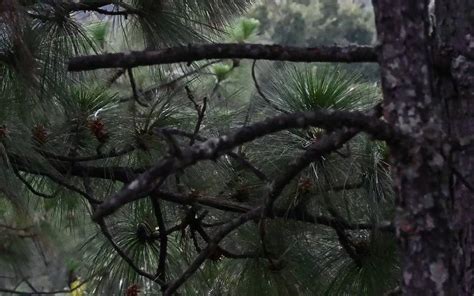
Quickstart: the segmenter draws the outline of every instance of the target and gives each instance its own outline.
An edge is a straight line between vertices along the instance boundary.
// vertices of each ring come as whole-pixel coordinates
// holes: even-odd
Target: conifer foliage
[[[440,155],[422,145],[409,129],[390,120],[391,107],[383,106],[380,85],[364,78],[355,67],[330,65],[325,62],[382,62],[375,46],[348,44],[351,36],[345,35],[343,44],[306,48],[287,45],[258,45],[259,36],[268,29],[270,20],[249,18],[245,15],[261,16],[262,4],[249,0],[162,0],[38,1],[2,0],[0,6],[0,286],[1,293],[70,293],[74,295],[378,295],[397,293],[408,284],[402,282],[395,232],[414,233],[413,224],[394,224],[396,198],[389,157],[395,149],[421,145],[433,163],[443,162]],[[366,9],[357,14],[322,0],[283,5],[294,10],[302,5],[319,12],[313,25],[337,31],[337,18],[331,20],[329,14],[370,16]],[[370,28],[363,27],[363,39],[371,42]],[[395,159],[401,163],[407,160],[396,154]]]

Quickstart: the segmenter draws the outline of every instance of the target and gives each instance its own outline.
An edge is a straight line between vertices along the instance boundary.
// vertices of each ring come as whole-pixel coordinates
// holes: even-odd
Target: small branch
[[[140,101],[135,81],[133,74],[133,70],[131,68],[127,68],[127,71],[132,89],[133,97],[136,103],[143,107],[148,107],[148,105]]]
[[[160,244],[159,261],[156,274],[164,283],[166,280],[166,262],[167,254],[168,236],[168,232],[166,228],[165,222],[163,218],[163,213],[157,196],[152,194],[150,198],[151,200],[155,216],[157,221],[158,227],[158,236]]]
[[[89,203],[94,204],[100,204],[101,202],[80,189],[68,183],[60,178],[55,176],[51,174],[47,174],[47,178],[48,177],[55,182],[71,191],[78,193],[78,194],[83,196]]]
[[[191,146],[194,144],[196,137],[197,137],[201,127],[202,122],[204,118],[207,106],[207,97],[204,97],[202,106],[197,103],[191,91],[188,86],[185,86],[186,91],[189,99],[193,104],[198,116],[198,117],[192,137],[191,137],[189,145]]]
[[[256,167],[241,155],[232,151],[224,153],[227,155],[237,161],[241,165],[248,170],[254,173],[256,177],[263,181],[267,181],[269,180],[267,176],[260,169]],[[186,137],[191,139],[195,135],[190,133],[176,129],[165,128],[167,129],[160,129],[154,130],[159,133],[166,132],[172,134]],[[197,135],[196,134],[195,139],[203,142],[209,139],[204,137]]]
[[[122,53],[95,55],[78,57],[72,58],[69,63],[68,71],[80,71],[107,68],[130,68],[140,66],[177,63],[188,63],[193,61],[215,59],[238,59],[271,60],[301,62],[343,62],[347,63],[360,62],[377,62],[377,55],[374,47],[366,46],[324,46],[309,48],[275,45],[247,44],[206,44],[202,45],[192,45],[169,48],[152,51],[137,51],[129,53]]]
[[[136,149],[134,146],[130,145],[118,151],[113,150],[105,154],[87,156],[77,157],[72,157],[60,155],[55,154],[48,151],[43,150],[39,149],[35,149],[38,153],[42,154],[46,158],[58,160],[62,161],[75,162],[81,162],[92,161],[111,158],[118,157],[128,154]]]
[[[375,225],[366,223],[356,223],[352,224],[332,218],[324,216],[315,216],[310,213],[296,210],[289,210],[286,208],[274,208],[273,213],[275,218],[287,219],[301,222],[322,225],[334,228],[336,224],[344,229],[349,230],[378,229],[378,230],[390,232],[394,230],[390,222],[384,222],[379,225]],[[199,205],[216,209],[223,211],[235,213],[246,213],[252,211],[255,207],[253,206],[226,200],[222,197],[197,197],[191,194],[189,195],[162,191],[158,191],[157,193],[160,199],[170,202],[185,205],[199,204]],[[184,222],[169,229],[168,228],[168,234],[174,229],[176,231],[187,225]],[[208,227],[212,227],[221,226],[229,221],[224,223],[220,222],[208,225],[202,223],[203,226]]]
[[[218,249],[220,254],[225,257],[227,258],[234,259],[239,259],[258,258],[267,258],[263,256],[258,252],[248,252],[239,254],[231,252],[223,248],[218,246],[216,249]],[[208,235],[201,225],[196,225],[195,229],[208,244],[211,239],[209,235]]]
[[[254,60],[252,64],[251,72],[254,83],[256,89],[258,94],[273,108],[276,110],[285,114],[288,114],[289,112],[281,108],[275,104],[269,99],[267,97],[263,92],[261,89],[257,79],[255,71],[257,60]]]
[[[267,215],[272,216],[273,205],[276,200],[288,183],[312,162],[319,159],[323,156],[340,148],[344,144],[355,136],[358,132],[358,129],[341,129],[323,137],[319,140],[311,145],[303,154],[290,164],[285,172],[274,181],[271,188],[272,188],[267,198],[266,207]]]
[[[126,70],[124,69],[120,69],[116,71],[115,71],[112,76],[108,79],[105,85],[108,88],[112,86],[121,76],[125,74]]]
[[[149,279],[158,284],[163,287],[165,283],[160,279],[158,277],[148,273],[144,271],[137,266],[135,264],[131,258],[117,245],[113,239],[112,235],[106,225],[104,220],[101,220],[96,222],[99,226],[103,234],[107,239],[110,243],[119,256],[125,261],[126,261],[131,268],[138,274]]]
[[[82,177],[87,176],[91,178],[96,178],[122,182],[127,183],[129,182],[139,174],[144,172],[150,167],[137,168],[133,168],[117,166],[94,166],[82,165],[68,161],[62,161],[50,159],[48,165],[52,166],[56,171],[63,175],[66,175],[78,177]],[[49,170],[38,164],[37,160],[24,156],[20,156],[9,152],[8,157],[12,164],[12,165],[20,171],[32,174],[50,177],[51,173]]]
[[[218,247],[219,242],[235,229],[244,224],[248,221],[258,216],[261,212],[262,208],[257,208],[234,219],[230,222],[222,227],[209,241],[207,245],[199,254],[183,273],[174,281],[169,284],[163,295],[168,296],[173,295],[181,285],[197,271],[202,264]]]
[[[39,191],[34,188],[19,172],[14,166],[13,168],[13,172],[18,179],[26,186],[29,191],[38,196],[43,198],[50,199],[54,198],[55,196],[55,194],[46,194]]]

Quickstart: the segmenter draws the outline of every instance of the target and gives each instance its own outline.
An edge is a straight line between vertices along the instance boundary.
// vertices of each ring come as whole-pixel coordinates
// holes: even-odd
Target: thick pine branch
[[[375,139],[385,140],[391,143],[404,140],[404,136],[399,134],[384,122],[373,116],[368,115],[361,112],[327,111],[320,111],[302,112],[282,115],[273,117],[249,126],[243,127],[230,134],[211,139],[182,150],[179,158],[172,156],[164,158],[155,166],[141,175],[99,206],[94,215],[95,220],[111,214],[125,204],[147,196],[154,188],[157,179],[162,178],[193,165],[198,161],[215,159],[238,146],[269,134],[289,129],[300,128],[305,128],[312,126],[331,129],[349,126],[357,128],[372,135]]]
[[[85,56],[76,57],[71,59],[68,67],[69,71],[79,71],[92,70],[106,68],[130,68],[140,66],[177,63],[185,62],[189,63],[200,60],[221,59],[243,59],[306,62],[341,62],[345,63],[366,62],[377,62],[377,56],[375,48],[370,46],[324,46],[308,48],[277,45],[247,44],[217,44],[192,45],[169,48],[151,51],[135,51],[124,53],[115,53]]]

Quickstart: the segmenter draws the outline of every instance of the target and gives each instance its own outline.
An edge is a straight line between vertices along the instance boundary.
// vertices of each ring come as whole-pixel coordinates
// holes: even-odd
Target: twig
[[[260,180],[265,181],[269,180],[267,176],[261,170],[256,167],[249,161],[243,156],[237,153],[231,151],[224,153],[227,155],[237,161],[241,165],[245,168],[254,173]],[[191,139],[195,135],[178,129],[162,128],[154,131],[161,133],[162,132],[167,132],[170,134],[172,134],[186,137]],[[197,135],[196,134],[195,139],[203,142],[209,139],[204,137]]]
[[[224,238],[231,232],[248,221],[258,216],[263,208],[259,207],[234,219],[230,222],[222,227],[209,241],[207,245],[199,254],[182,274],[174,281],[169,284],[163,295],[168,296],[172,295],[183,283],[197,271],[202,264],[209,256],[218,247],[218,243]]]
[[[149,279],[163,287],[165,284],[161,279],[139,268],[133,261],[115,242],[112,236],[112,235],[106,225],[104,220],[99,220],[101,221],[96,221],[99,226],[102,232],[117,253],[123,260],[127,262],[130,267],[138,274]]]
[[[83,196],[89,203],[94,204],[100,204],[101,202],[80,189],[68,183],[60,178],[48,173],[48,174],[45,175],[50,178],[50,179],[66,188]]]
[[[158,235],[160,246],[159,261],[156,274],[164,283],[166,280],[166,262],[167,254],[168,236],[168,232],[166,228],[165,222],[163,218],[163,213],[158,198],[154,193],[150,197],[154,212],[157,221],[158,227],[158,231],[159,235]]]
[[[140,101],[136,86],[135,80],[133,75],[133,71],[131,68],[127,68],[127,71],[132,89],[133,97],[136,103],[143,107],[148,107],[148,105]]]
[[[125,75],[126,70],[124,69],[118,69],[107,81],[106,86],[107,88],[112,86],[124,73]]]
[[[304,153],[289,165],[286,171],[273,182],[270,193],[268,195],[266,203],[266,212],[265,216],[272,216],[273,206],[276,200],[288,183],[312,162],[318,159],[328,153],[335,151],[352,138],[359,132],[358,130],[353,128],[349,129],[343,128],[328,135],[324,136],[316,142],[312,144]]]
[[[270,106],[276,110],[285,114],[286,114],[290,113],[288,111],[281,108],[275,104],[269,99],[267,97],[263,92],[261,89],[256,76],[256,71],[255,71],[257,60],[254,60],[252,64],[251,73],[254,83],[256,89],[258,93]]]
[[[72,157],[60,155],[55,154],[48,151],[43,150],[39,149],[35,149],[37,152],[50,159],[54,159],[62,161],[75,162],[82,162],[98,160],[117,157],[125,155],[135,150],[137,148],[132,145],[130,145],[118,151],[113,150],[105,154],[87,156],[77,157]]]
[[[15,167],[12,167],[13,172],[18,179],[26,186],[29,191],[38,196],[43,198],[50,199],[54,198],[56,194],[57,193],[49,194],[43,193],[35,189],[19,172]]]
[[[198,117],[193,134],[193,136],[191,137],[189,145],[191,146],[193,145],[201,127],[202,122],[204,118],[207,106],[207,97],[204,97],[202,106],[197,103],[191,91],[188,86],[185,86],[185,87],[187,94],[188,99],[192,102],[197,113]]]

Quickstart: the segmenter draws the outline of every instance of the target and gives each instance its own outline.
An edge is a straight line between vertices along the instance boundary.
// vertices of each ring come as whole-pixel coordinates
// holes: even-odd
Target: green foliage
[[[169,1],[131,0],[117,1],[101,8],[113,15],[103,16],[100,11],[66,12],[67,3],[20,1],[19,22],[0,25],[0,217],[0,224],[20,228],[30,226],[36,240],[18,235],[25,233],[12,230],[0,233],[0,269],[14,276],[11,281],[0,282],[14,286],[24,275],[39,269],[40,246],[56,256],[54,264],[64,267],[50,274],[64,274],[64,269],[73,270],[82,280],[92,277],[87,284],[87,294],[123,295],[129,286],[138,285],[144,294],[159,295],[161,287],[137,274],[121,257],[90,217],[93,207],[84,200],[85,193],[103,201],[122,188],[120,174],[132,176],[144,171],[174,151],[175,145],[189,146],[190,138],[157,133],[162,128],[180,129],[192,135],[196,130],[197,112],[206,104],[206,112],[199,127],[199,137],[212,137],[277,114],[274,106],[289,112],[323,109],[327,110],[366,111],[379,101],[379,89],[351,68],[322,65],[290,66],[281,63],[258,65],[256,76],[265,101],[253,86],[250,63],[224,60],[188,65],[142,67],[133,70],[133,81],[125,70],[100,70],[93,73],[70,74],[64,65],[71,56],[100,52],[156,48],[199,41],[230,40],[234,42],[269,41],[287,44],[312,45],[323,43],[369,43],[373,40],[372,16],[350,3],[318,0],[283,1],[277,10],[274,1],[265,1],[253,7],[248,17],[243,17],[252,0],[191,0]],[[181,289],[183,295],[379,295],[396,285],[398,265],[393,236],[377,229],[355,229],[346,231],[359,260],[350,257],[332,227],[296,221],[289,216],[266,221],[265,251],[258,223],[248,222],[220,243],[220,252],[214,253]],[[313,162],[287,186],[275,205],[284,212],[298,212],[303,217],[339,217],[348,223],[379,223],[391,219],[393,210],[390,169],[386,162],[386,146],[359,134],[338,151]],[[165,180],[159,189],[251,207],[261,205],[268,191],[267,185],[233,158],[224,156],[214,161],[202,162]],[[166,228],[175,230],[169,235],[165,280],[175,280],[186,269],[216,230],[211,224],[220,224],[240,215],[193,203],[179,205],[159,199]],[[114,241],[141,269],[153,274],[157,269],[160,253],[158,222],[149,198],[125,206],[105,220]],[[236,151],[272,178],[284,171],[290,162],[328,131],[313,128],[278,133],[241,146]],[[202,219],[203,230],[185,222],[191,218]],[[57,277],[60,289],[68,283]],[[84,176],[76,174],[77,168],[84,168]],[[106,177],[91,177],[87,174],[101,174]],[[239,259],[231,259],[232,255],[241,255]]]
[[[377,95],[374,86],[363,82],[360,75],[349,73],[343,69],[326,66],[316,66],[314,67],[307,67],[300,69],[296,67],[281,70],[273,75],[271,89],[268,95],[275,103],[285,110],[293,112],[298,111],[307,111],[320,109],[343,110],[363,110],[374,105],[377,99]]]
[[[363,7],[355,1],[310,0],[298,1],[281,1],[281,5],[272,0],[264,0],[253,8],[250,15],[261,22],[259,34],[262,40],[268,41],[278,44],[284,44],[302,46],[309,46],[343,44],[372,44],[375,39],[375,28],[372,10]],[[365,80],[376,81],[378,77],[376,66],[366,64],[357,66],[345,65],[340,66],[350,72],[358,72],[362,74]]]
[[[244,42],[250,39],[257,31],[260,24],[260,23],[257,19],[251,18],[243,18],[232,28],[231,33],[231,38],[236,41],[240,43]]]
[[[217,82],[220,82],[224,80],[229,77],[230,74],[233,69],[233,66],[228,64],[224,64],[220,63],[222,64],[217,64],[213,66],[212,67],[212,71],[215,76],[216,76]]]

